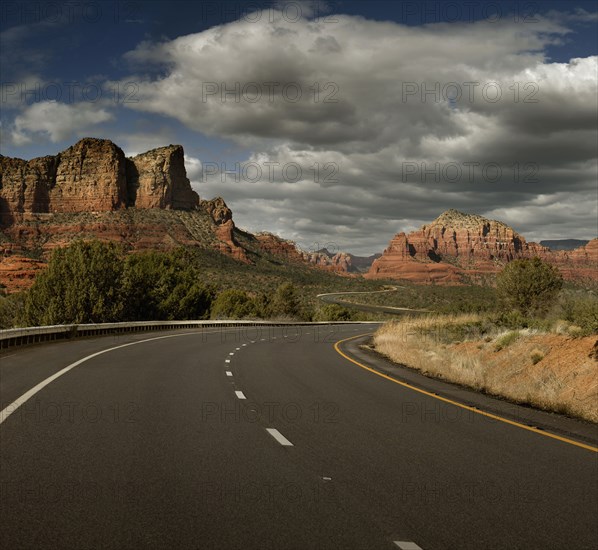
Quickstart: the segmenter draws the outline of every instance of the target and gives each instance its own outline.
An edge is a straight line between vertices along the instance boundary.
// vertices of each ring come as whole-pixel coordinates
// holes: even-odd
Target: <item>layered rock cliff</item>
[[[186,174],[183,149],[179,144],[161,147],[127,159],[120,148],[109,140],[85,138],[57,155],[25,160],[0,156],[0,290],[4,285],[10,292],[31,286],[36,272],[45,265],[44,260],[54,248],[66,246],[76,238],[93,238],[118,242],[130,250],[151,249],[166,249],[181,245],[211,248],[247,264],[261,249],[286,260],[294,260],[334,271],[350,271],[351,265],[341,255],[305,254],[292,243],[276,237],[255,237],[237,230],[230,210],[222,198],[200,201]]]
[[[455,210],[448,210],[432,222],[409,234],[401,233],[395,235],[381,257],[374,261],[366,277],[374,279],[389,278],[404,279],[422,283],[458,284],[470,280],[481,280],[484,276],[498,273],[506,263],[515,259],[538,256],[558,266],[568,279],[595,277],[598,268],[597,239],[576,250],[553,252],[548,248],[533,242],[527,242],[524,237],[502,222],[487,219],[481,216],[461,213]]]
[[[0,156],[0,224],[5,227],[29,218],[32,214],[94,212],[114,211],[127,207],[191,210],[198,207],[199,197],[192,189],[185,170],[183,148],[177,144],[164,147],[127,159],[121,149],[110,141],[92,138],[84,138],[68,149],[55,155],[32,159],[28,161]]]

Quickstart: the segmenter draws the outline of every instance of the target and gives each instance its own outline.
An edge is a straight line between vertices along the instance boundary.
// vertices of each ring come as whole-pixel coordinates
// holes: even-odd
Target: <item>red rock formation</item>
[[[158,148],[136,156],[127,160],[128,202],[138,208],[157,208],[190,210],[197,207],[199,203],[199,197],[191,188],[190,183],[187,177],[184,162],[184,152],[181,145],[171,145],[170,146]]]
[[[4,288],[7,292],[15,292],[29,288],[32,284],[37,273],[45,267],[45,262],[28,258],[20,255],[5,256],[0,258],[0,286]]]
[[[572,250],[566,250],[554,252],[548,255],[546,259],[556,265],[563,274],[566,279],[573,280],[594,280],[598,279],[598,239],[593,239],[585,245]]]
[[[221,197],[218,197],[209,201],[201,201],[200,206],[209,214],[215,225],[215,235],[218,240],[217,247],[219,251],[245,263],[249,263],[245,249],[240,246],[235,240],[234,233],[235,225],[232,219],[232,212]]]
[[[387,278],[407,279],[415,282],[428,283],[458,284],[467,280],[477,280],[486,275],[495,274],[508,262],[518,258],[529,258],[538,256],[560,267],[565,277],[570,279],[582,277],[598,278],[597,245],[591,243],[574,251],[551,252],[548,248],[526,240],[506,224],[474,215],[463,214],[454,210],[449,210],[432,222],[409,234],[401,233],[394,236],[381,258],[374,261],[366,277],[374,279]]]
[[[255,233],[255,237],[260,250],[268,254],[278,256],[287,261],[296,262],[302,262],[306,259],[293,241],[283,239],[278,236],[268,232]]]
[[[183,148],[177,145],[156,149],[126,160],[122,150],[110,141],[92,138],[84,138],[71,147],[55,156],[48,156],[27,161],[0,156],[0,224],[5,227],[28,218],[30,214],[45,213],[70,213],[112,211],[127,207],[176,209],[189,210],[198,207],[199,197],[192,189],[186,175]]]
[[[125,157],[123,151],[110,141],[86,138],[56,156],[56,174],[49,174],[48,180],[49,209],[41,211],[58,212],[105,211],[115,210],[126,206],[126,195],[127,183],[125,173]]]
[[[293,241],[283,239],[273,234],[266,232],[255,234],[259,246],[262,251],[283,258],[287,261],[302,263],[306,263],[323,270],[344,274],[352,272],[351,255],[343,252],[332,255],[327,250],[322,250],[314,252],[309,252],[301,250]]]

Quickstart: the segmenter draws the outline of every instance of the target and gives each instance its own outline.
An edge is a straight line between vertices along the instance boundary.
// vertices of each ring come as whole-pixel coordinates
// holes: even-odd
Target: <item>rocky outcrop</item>
[[[36,274],[46,266],[45,262],[29,258],[19,255],[13,255],[5,257],[0,257],[0,290],[11,292],[16,292],[27,289],[33,284]]]
[[[5,227],[29,218],[32,214],[47,213],[71,213],[113,211],[127,207],[191,210],[198,207],[199,197],[192,189],[185,170],[183,148],[178,145],[165,146],[127,160],[121,149],[109,140],[85,138],[56,156],[48,156],[27,161],[0,156],[0,224]]]
[[[276,235],[266,232],[255,234],[259,247],[263,252],[283,258],[287,261],[301,263],[306,263],[323,270],[335,272],[341,274],[351,273],[356,271],[352,264],[352,257],[350,254],[343,252],[332,254],[325,249],[312,252],[301,250],[295,242],[281,238]]]
[[[125,173],[125,157],[123,151],[110,141],[86,138],[56,156],[54,161],[56,168],[55,173],[49,173],[36,185],[41,188],[41,195],[47,190],[49,199],[48,208],[41,212],[61,212],[106,211],[119,209],[126,205],[126,197],[127,183]]]
[[[540,257],[557,265],[567,279],[586,278],[593,270],[595,279],[598,267],[595,240],[574,251],[552,252],[549,248],[527,241],[510,227],[501,222],[487,219],[481,216],[461,213],[455,210],[449,210],[432,222],[409,234],[401,233],[395,235],[381,257],[374,261],[366,277],[374,279],[387,278],[404,279],[422,283],[457,284],[471,280],[475,281],[496,273],[508,262],[520,258]]]
[[[585,245],[572,250],[562,250],[549,254],[546,259],[556,265],[566,278],[570,280],[594,280],[598,279],[598,239],[593,239]]]
[[[218,241],[217,248],[219,251],[245,263],[249,263],[245,249],[238,244],[234,235],[235,225],[232,219],[232,212],[221,197],[218,197],[209,201],[205,200],[200,203],[201,208],[207,212],[215,225],[215,234]]]
[[[126,167],[127,181],[128,204],[140,208],[156,208],[190,210],[197,207],[199,203],[199,196],[192,189],[185,170],[183,148],[179,145],[171,145],[166,147],[157,148],[147,152],[128,159]]]

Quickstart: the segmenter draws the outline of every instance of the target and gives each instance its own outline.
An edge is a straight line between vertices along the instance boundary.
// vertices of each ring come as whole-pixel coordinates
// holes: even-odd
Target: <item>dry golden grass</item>
[[[377,350],[394,361],[416,369],[427,375],[463,385],[517,402],[598,422],[598,363],[590,355],[597,337],[573,338],[565,334],[542,333],[532,330],[494,332],[483,337],[474,330],[483,324],[481,316],[469,315],[430,316],[389,323],[380,328],[373,338]]]

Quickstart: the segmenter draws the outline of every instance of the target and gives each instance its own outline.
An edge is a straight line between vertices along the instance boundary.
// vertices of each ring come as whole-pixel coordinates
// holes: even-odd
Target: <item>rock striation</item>
[[[585,246],[572,251],[552,251],[548,248],[533,242],[527,242],[524,237],[502,222],[487,219],[478,215],[461,213],[455,210],[448,210],[432,222],[409,234],[401,233],[394,236],[381,257],[374,261],[366,277],[373,279],[390,278],[404,279],[420,283],[458,284],[465,282],[482,280],[485,276],[496,274],[508,262],[520,258],[540,257],[557,265],[567,279],[586,278],[596,278],[598,266],[598,240],[592,241]]]
[[[33,214],[93,212],[113,211],[128,207],[190,210],[198,207],[199,197],[192,189],[185,170],[183,148],[179,145],[170,145],[127,159],[121,149],[109,140],[85,138],[56,155],[37,158],[28,161],[0,156],[0,225],[5,227],[28,218]]]
[[[128,205],[138,208],[153,208],[191,210],[197,207],[199,203],[199,197],[192,189],[186,174],[183,148],[179,145],[170,145],[170,146],[158,148],[128,159],[126,163]]]

